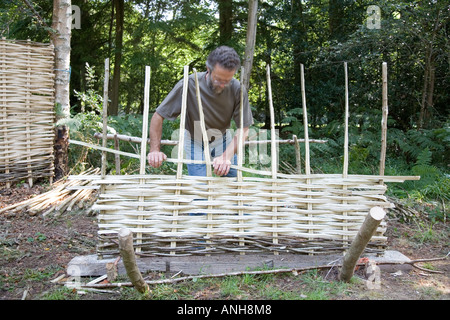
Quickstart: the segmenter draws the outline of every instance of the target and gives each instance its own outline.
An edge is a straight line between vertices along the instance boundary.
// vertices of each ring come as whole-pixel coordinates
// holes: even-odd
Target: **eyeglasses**
[[[215,79],[215,76],[211,73],[210,72],[211,79],[213,84],[216,85],[221,85],[225,86],[229,85],[232,79],[225,81]]]
[[[215,80],[213,78],[213,83],[216,85],[224,85],[224,86],[228,85],[231,81],[232,80],[227,81],[223,81]]]

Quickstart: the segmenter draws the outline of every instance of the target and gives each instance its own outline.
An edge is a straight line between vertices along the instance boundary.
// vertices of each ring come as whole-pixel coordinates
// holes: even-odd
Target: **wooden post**
[[[309,144],[308,121],[306,103],[305,83],[304,76],[304,66],[305,65],[301,64],[301,83],[302,103],[303,113],[304,125],[304,129],[305,151],[305,171],[306,175],[310,175],[311,174],[310,167],[310,153]]]
[[[134,287],[141,293],[149,293],[149,287],[143,278],[136,263],[136,259],[133,247],[133,237],[132,233],[129,229],[125,228],[121,228],[118,233],[119,241],[119,248],[121,257],[128,276]]]
[[[344,155],[343,174],[343,178],[347,178],[348,174],[348,143],[349,145],[348,138],[348,132],[349,126],[348,122],[349,114],[349,108],[348,87],[348,75],[347,62],[344,62],[345,84],[345,125],[344,146]]]
[[[382,220],[385,216],[386,212],[380,207],[373,207],[370,211],[351,244],[349,249],[345,255],[343,261],[343,265],[338,278],[342,281],[349,282],[353,275],[356,264],[360,256],[363,252]]]
[[[380,177],[384,175],[385,167],[386,150],[387,128],[388,108],[388,104],[387,71],[387,63],[383,61],[382,68],[382,119],[381,126],[382,124],[381,145],[380,164],[379,173]]]
[[[344,131],[345,129],[344,136],[344,152],[343,175],[344,179],[348,177],[349,150],[348,146],[349,144],[349,139],[348,135],[349,129],[349,125],[348,121],[349,117],[349,108],[348,85],[348,73],[347,62],[344,62],[345,86],[345,108]],[[343,215],[343,233],[344,231],[343,239],[343,243],[345,246],[348,245],[348,234],[347,236],[348,229],[347,224],[348,226],[348,219],[347,221],[348,212],[344,210]],[[347,205],[347,201],[345,197],[347,193],[347,185],[343,182],[343,194],[344,196],[343,205]]]
[[[120,155],[116,154],[115,155],[115,159],[116,175],[120,175],[121,166],[120,165]],[[118,133],[114,134],[114,149],[118,151],[120,151],[119,143],[119,139],[117,138],[117,134]]]
[[[296,135],[293,135],[294,146],[296,153],[296,172],[299,174],[301,174],[301,154],[300,147],[298,139]]]
[[[105,61],[104,85],[103,106],[103,132],[102,147],[106,149],[107,143],[107,120],[108,98],[109,75],[109,58],[106,58]],[[101,164],[101,175],[102,179],[104,179],[106,174],[106,155],[107,155],[106,151],[102,151]]]
[[[240,128],[238,139],[238,146],[237,153],[238,167],[243,167],[244,154],[245,152],[243,138],[244,131],[243,118],[243,106],[245,83],[244,85],[245,73],[245,68],[241,66],[241,72],[240,81],[241,85],[240,98]],[[242,191],[242,185],[243,179],[242,170],[238,169],[237,174],[237,180],[239,183],[238,191]],[[238,209],[238,215],[242,218],[244,215],[244,210]],[[238,200],[238,205],[241,209],[244,204],[242,200]],[[241,241],[239,243],[240,247],[245,245],[244,239],[240,238]],[[244,232],[244,228],[240,227],[238,232],[242,233]],[[240,198],[244,196],[241,192],[236,193]],[[240,219],[238,222],[240,225],[244,223],[244,220]],[[239,254],[243,255],[246,253],[242,252]]]
[[[187,102],[187,97],[189,78],[189,66],[184,66],[183,88],[182,95],[182,105],[180,117],[179,144],[178,142],[178,162],[177,166],[176,179],[179,180],[182,178],[183,162],[184,156],[185,134],[185,129]],[[175,209],[173,212],[173,219],[172,223],[173,227],[171,231],[175,233],[177,231],[176,226],[178,224],[178,220],[179,210]],[[181,194],[181,190],[182,184],[177,182],[177,188],[175,192],[177,200]],[[174,241],[171,241],[171,248],[176,248],[178,242]],[[173,205],[177,206],[181,203],[175,201]],[[175,251],[171,251],[170,254],[175,256],[176,252]]]
[[[194,74],[196,90],[196,94],[199,112],[200,124],[202,134],[206,167],[207,177],[212,177],[212,170],[211,153],[209,147],[209,143],[206,128],[201,97],[197,72],[195,68],[193,70]],[[213,220],[212,206],[208,205],[208,209],[207,218],[208,222]],[[209,239],[213,235],[209,232],[213,229],[213,224],[208,224],[207,227],[206,237]],[[208,187],[208,202],[211,202],[213,199],[211,195],[212,189]],[[207,184],[211,187],[212,180],[208,178]],[[212,241],[208,240],[206,242],[208,246]],[[206,247],[210,249],[210,246]],[[209,254],[205,255],[209,257]]]
[[[278,160],[276,138],[275,122],[274,115],[274,111],[272,97],[272,93],[270,71],[270,65],[267,65],[266,68],[267,84],[268,88],[268,96],[270,113],[271,125],[271,158],[272,164],[271,168],[272,178],[275,181],[277,178],[277,172]],[[277,215],[278,207],[275,205],[272,208],[272,220],[276,220],[278,219]],[[274,244],[278,244],[278,232],[273,232],[272,234],[273,242]],[[272,197],[272,202],[277,203],[277,197]],[[273,181],[272,185],[275,190],[277,183]],[[274,224],[272,227],[277,228],[278,224]],[[276,250],[273,254],[277,255],[279,254]]]
[[[309,176],[311,175],[310,162],[309,134],[308,130],[309,130],[306,102],[305,80],[304,75],[304,66],[305,65],[301,64],[301,85],[302,103],[304,126],[305,153],[305,174],[309,177],[305,180],[307,185],[311,184],[311,180]],[[307,205],[308,215],[308,225],[313,226],[312,217],[312,210],[313,212],[312,204],[310,200],[308,200],[312,198],[311,193],[311,188],[307,188],[307,197],[308,201]],[[314,233],[314,228],[308,229],[308,233]]]
[[[142,130],[141,151],[140,156],[140,174],[141,176],[145,175],[146,161],[147,152],[148,130],[149,132],[148,124],[149,110],[150,88],[151,70],[150,66],[146,66],[145,71],[144,97],[143,123]],[[137,244],[142,244],[142,234],[140,231],[137,235]],[[140,195],[137,200],[142,204],[145,200],[144,196]],[[145,178],[141,178],[139,182],[140,186],[145,184]],[[144,206],[139,206],[137,211],[144,211]],[[139,215],[137,220],[144,220],[144,216]],[[137,247],[135,252],[141,252],[141,247]],[[138,225],[138,228],[141,229],[143,225]]]

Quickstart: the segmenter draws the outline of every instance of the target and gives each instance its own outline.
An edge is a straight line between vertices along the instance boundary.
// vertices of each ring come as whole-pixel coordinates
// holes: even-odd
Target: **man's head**
[[[211,52],[207,59],[206,64],[207,69],[210,76],[209,78],[210,86],[213,91],[217,93],[221,93],[226,86],[230,83],[234,75],[240,66],[240,59],[238,55],[234,49],[226,46],[222,46],[217,48]]]

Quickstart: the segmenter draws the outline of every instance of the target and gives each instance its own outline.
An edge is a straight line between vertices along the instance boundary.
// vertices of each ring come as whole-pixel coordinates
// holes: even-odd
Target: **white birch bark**
[[[54,31],[52,38],[52,42],[54,46],[55,54],[55,103],[59,109],[56,116],[58,120],[69,117],[70,115],[70,67],[71,33],[72,17],[71,0],[54,0],[53,5],[53,13],[52,28]]]

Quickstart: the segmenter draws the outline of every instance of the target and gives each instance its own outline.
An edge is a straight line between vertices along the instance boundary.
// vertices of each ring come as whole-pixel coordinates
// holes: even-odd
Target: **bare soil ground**
[[[45,217],[41,215],[31,216],[26,212],[11,214],[7,212],[0,213],[0,300],[12,300],[27,299],[38,300],[58,286],[50,281],[65,273],[67,265],[73,257],[95,253],[97,225],[96,217],[82,211],[66,212],[57,218]],[[381,272],[380,289],[369,290],[364,282],[355,283],[344,293],[332,298],[339,300],[359,300],[363,299],[390,300],[450,300],[450,266],[449,259],[426,263],[420,266],[443,273],[433,273],[413,268],[410,272]],[[388,249],[401,252],[412,260],[442,257],[449,253],[448,223],[439,222],[435,223],[425,220],[416,221],[411,223],[402,223],[392,216],[388,219]],[[37,185],[31,188],[24,185],[7,189],[0,184],[0,209],[46,191],[48,187]],[[192,292],[192,299],[218,299],[217,290],[203,290],[199,292]],[[285,290],[293,290],[302,285],[294,280],[282,278],[276,285]],[[106,294],[92,294],[81,299],[116,299]],[[335,277],[330,276],[328,281],[337,281]],[[256,298],[249,291],[247,298]]]

